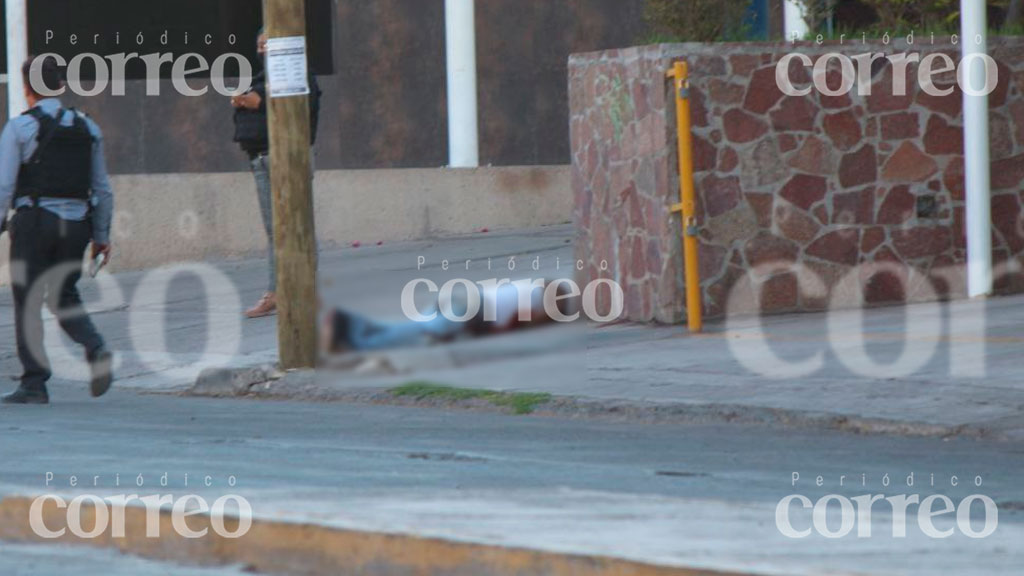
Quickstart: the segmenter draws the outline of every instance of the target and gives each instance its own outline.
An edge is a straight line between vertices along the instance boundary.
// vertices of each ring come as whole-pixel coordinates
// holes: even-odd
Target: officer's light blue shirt
[[[15,193],[21,165],[28,162],[38,146],[37,138],[40,127],[37,120],[26,114],[9,120],[0,137],[0,211],[6,218],[6,211]],[[109,244],[113,208],[113,195],[106,166],[101,129],[90,118],[84,118],[94,140],[92,159],[92,206],[93,240],[98,244]],[[73,199],[60,199],[41,197],[39,206],[65,220],[74,221],[83,221],[89,216],[88,201]],[[57,98],[42,99],[35,106],[54,118],[62,105]],[[31,198],[23,197],[16,201],[14,209],[32,206]],[[70,126],[74,119],[72,111],[66,111],[61,120],[63,126]]]

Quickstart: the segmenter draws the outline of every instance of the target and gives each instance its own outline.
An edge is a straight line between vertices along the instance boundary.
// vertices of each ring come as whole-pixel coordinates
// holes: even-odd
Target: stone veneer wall
[[[574,55],[569,66],[573,182],[578,255],[586,264],[578,279],[585,283],[602,277],[619,281],[626,294],[626,318],[636,321],[678,322],[684,315],[680,219],[668,209],[679,200],[674,98],[664,73],[676,59],[687,58],[691,67],[695,174],[701,230],[700,266],[706,313],[711,316],[759,311],[772,313],[823,309],[832,297],[842,306],[876,305],[963,295],[965,258],[962,96],[958,89],[950,97],[934,98],[918,89],[916,64],[909,67],[908,95],[893,96],[891,66],[876,66],[872,96],[827,97],[815,91],[805,97],[785,97],[776,86],[776,62],[796,50],[816,60],[825,53],[906,52],[907,45],[844,45],[782,44],[662,45]],[[1019,263],[1024,249],[1021,191],[1024,169],[1024,40],[999,38],[992,41],[990,52],[999,65],[1000,83],[991,100],[994,253],[997,264]],[[798,271],[812,272],[826,285],[827,294],[798,288]],[[862,275],[861,282],[840,283],[858,264],[876,265],[889,272]],[[1000,275],[996,287],[1002,291],[1024,289],[1022,276],[1012,273]],[[942,50],[958,60],[956,47],[918,45],[908,49],[926,54]],[[740,285],[739,308],[727,309],[727,296]],[[809,85],[811,75],[794,65],[792,78]],[[936,78],[939,88],[955,84],[955,75]],[[766,270],[758,267],[781,262],[786,269]],[[833,59],[830,86],[839,85]]]

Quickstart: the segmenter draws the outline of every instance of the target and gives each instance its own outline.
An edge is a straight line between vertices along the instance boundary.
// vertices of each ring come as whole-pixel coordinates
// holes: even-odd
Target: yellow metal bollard
[[[699,232],[696,215],[696,199],[694,185],[693,154],[693,144],[691,128],[691,114],[689,94],[690,87],[687,61],[675,62],[673,69],[667,72],[667,77],[674,79],[677,117],[680,184],[680,204],[673,205],[672,210],[682,214],[687,314],[689,330],[693,333],[700,333],[703,329],[701,285],[698,262],[698,238]]]

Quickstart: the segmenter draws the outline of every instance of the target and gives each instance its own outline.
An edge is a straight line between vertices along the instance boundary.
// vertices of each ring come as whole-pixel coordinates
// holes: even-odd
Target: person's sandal
[[[254,319],[266,317],[274,315],[277,310],[275,294],[267,292],[256,305],[245,313],[246,317],[250,319]]]

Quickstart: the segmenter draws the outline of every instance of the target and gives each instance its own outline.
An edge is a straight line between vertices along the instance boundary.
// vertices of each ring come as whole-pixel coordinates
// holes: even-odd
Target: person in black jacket
[[[268,242],[269,280],[267,290],[255,306],[246,312],[247,318],[259,318],[274,315],[277,309],[276,292],[277,279],[274,243],[272,198],[266,99],[266,75],[262,71],[253,78],[253,87],[247,92],[232,98],[231,103],[235,109],[236,141],[249,158],[256,185],[262,218]],[[318,121],[320,90],[314,74],[310,73],[311,146],[315,141]],[[261,31],[258,38],[258,51],[261,57],[266,55],[267,35]]]

